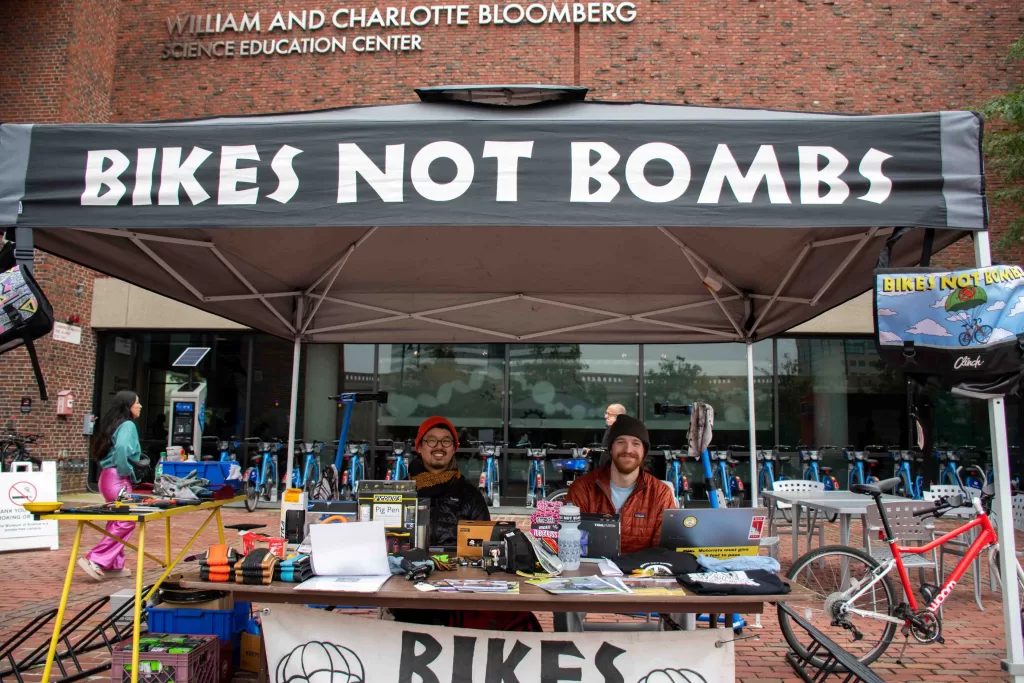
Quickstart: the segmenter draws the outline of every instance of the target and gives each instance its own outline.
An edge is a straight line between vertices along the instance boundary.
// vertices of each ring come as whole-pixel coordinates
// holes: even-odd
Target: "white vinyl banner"
[[[731,631],[717,629],[683,632],[585,633],[540,633],[475,630],[415,625],[369,619],[295,606],[275,605],[262,614],[270,683],[732,683],[735,679],[734,649]]]

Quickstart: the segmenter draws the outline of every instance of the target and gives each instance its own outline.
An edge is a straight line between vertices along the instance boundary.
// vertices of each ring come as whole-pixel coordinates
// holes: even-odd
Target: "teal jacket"
[[[140,463],[142,456],[142,452],[136,425],[129,420],[121,424],[115,431],[112,438],[112,446],[109,452],[100,462],[101,468],[116,468],[118,475],[129,477],[133,483],[138,481],[134,466]]]

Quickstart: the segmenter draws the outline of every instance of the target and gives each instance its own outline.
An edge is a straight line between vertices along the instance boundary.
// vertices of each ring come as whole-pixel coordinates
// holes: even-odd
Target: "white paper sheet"
[[[390,577],[390,576],[319,576],[311,578],[295,587],[295,591],[320,591],[366,593],[376,593]]]
[[[316,524],[310,526],[311,562],[314,573],[319,576],[334,576],[345,577],[362,576],[389,577],[391,573],[387,557],[384,524],[377,522],[359,522],[339,524]]]
[[[607,559],[602,559],[598,564],[600,573],[604,576],[610,576],[614,577],[619,576],[623,576],[623,573],[615,563]]]

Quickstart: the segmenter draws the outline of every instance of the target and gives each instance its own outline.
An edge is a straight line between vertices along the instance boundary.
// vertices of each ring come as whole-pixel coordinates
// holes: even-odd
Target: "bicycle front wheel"
[[[864,664],[868,665],[880,657],[890,645],[896,631],[897,624],[881,619],[893,615],[898,602],[888,578],[884,576],[848,607],[862,613],[843,612],[843,606],[848,598],[858,591],[857,586],[863,586],[872,580],[872,572],[880,566],[879,562],[863,551],[845,546],[825,546],[798,557],[786,575],[792,584],[802,586],[810,594],[787,601],[787,605]],[[787,614],[780,609],[778,615],[783,634],[791,649],[801,656],[807,656],[807,651]],[[820,667],[825,663],[821,658],[812,658],[814,665]]]
[[[761,491],[769,491],[773,490],[773,482],[771,477],[766,469],[762,469],[760,475],[759,480],[759,486]]]
[[[258,507],[259,492],[257,486],[251,479],[247,479],[245,485],[245,506],[248,512],[255,512]]]

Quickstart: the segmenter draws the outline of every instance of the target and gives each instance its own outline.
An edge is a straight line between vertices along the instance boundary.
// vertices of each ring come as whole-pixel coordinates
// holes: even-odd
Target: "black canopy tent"
[[[917,264],[926,238],[936,252],[968,232],[987,232],[978,116],[964,111],[872,117],[581,101],[579,91],[543,92],[534,106],[494,106],[525,101],[514,88],[424,90],[423,102],[292,114],[142,124],[0,125],[0,226],[29,227],[39,248],[251,327],[295,341],[288,466],[290,478],[300,342],[458,342],[462,341],[649,342],[743,341],[748,345],[748,386],[753,385],[751,342],[784,331],[867,290],[880,247],[896,228],[912,228],[894,246],[892,265]],[[996,460],[1005,468],[1005,435]],[[1003,538],[1012,538],[1012,527],[1001,523]],[[751,453],[755,450],[750,391]]]

